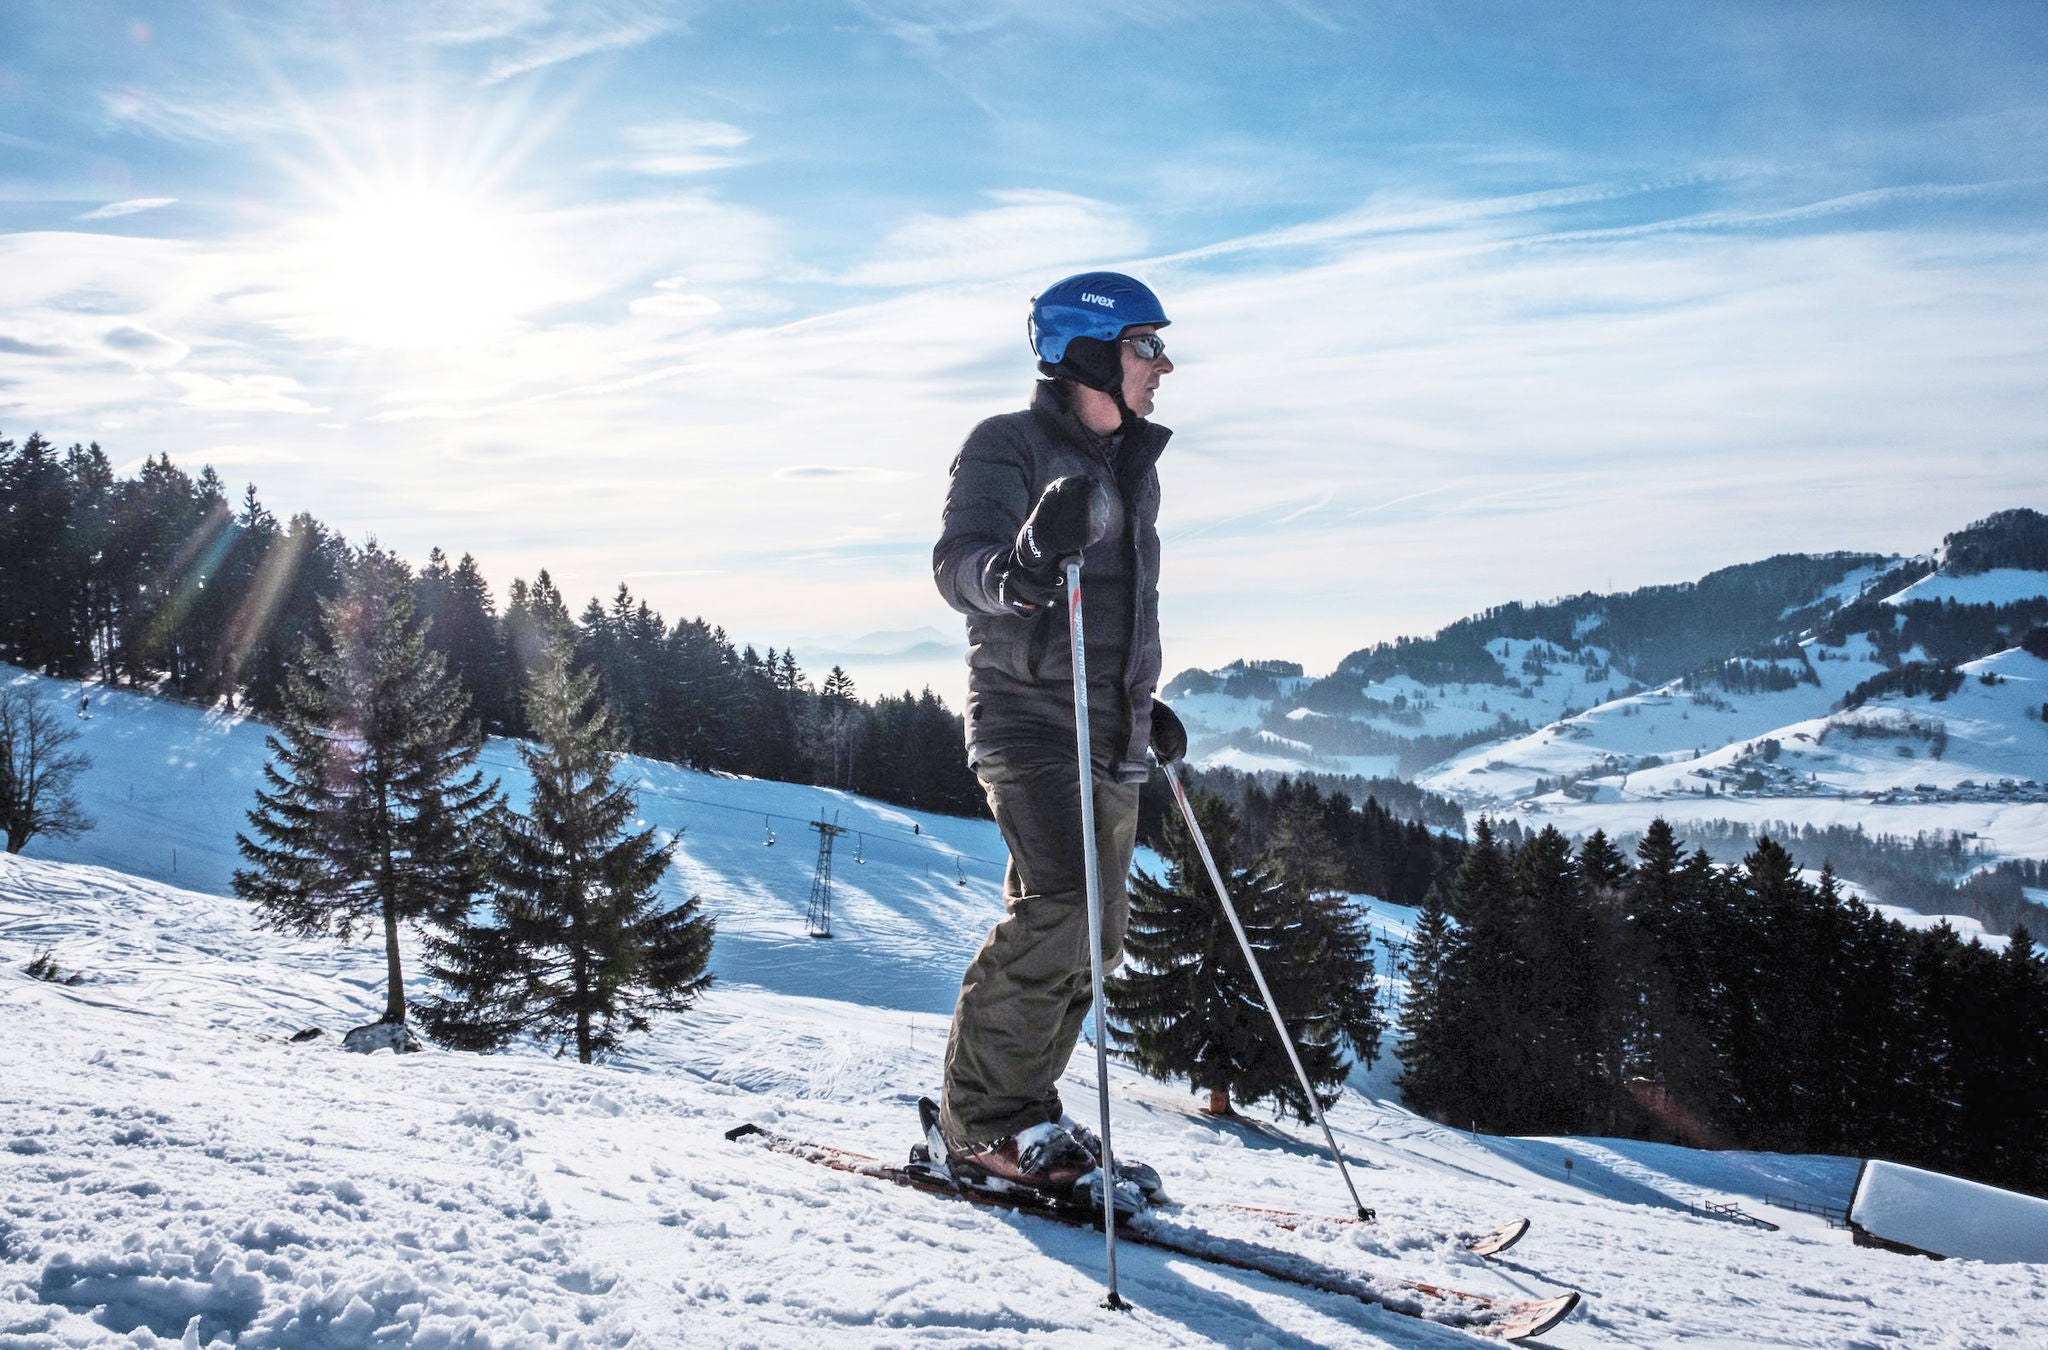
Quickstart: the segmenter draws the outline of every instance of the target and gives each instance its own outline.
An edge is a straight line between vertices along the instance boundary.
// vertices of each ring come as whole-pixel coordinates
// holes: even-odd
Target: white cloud
[[[222,378],[189,371],[168,372],[168,378],[185,391],[181,403],[210,412],[312,412],[327,411],[298,396],[304,392],[298,380],[288,376],[257,374],[230,374]]]
[[[162,197],[158,198],[143,198],[120,201],[108,204],[76,217],[82,221],[92,221],[118,218],[166,207],[175,203],[175,198]]]
[[[498,83],[527,72],[602,52],[634,47],[685,25],[681,6],[653,0],[575,0],[547,13],[539,22],[529,23],[506,35],[512,49],[497,56],[490,62],[486,83]]]
[[[636,315],[685,323],[710,318],[721,313],[724,307],[709,295],[688,290],[689,282],[684,277],[673,277],[656,282],[656,295],[637,297],[628,304],[629,311]]]
[[[398,16],[409,19],[416,36],[425,41],[453,44],[464,44],[500,40],[544,25],[552,8],[548,0],[434,0],[430,3],[407,3],[397,10]]]
[[[1125,210],[1085,197],[1050,191],[1004,191],[990,194],[997,206],[960,216],[916,215],[891,230],[871,260],[855,268],[842,279],[856,286],[931,286],[1028,274],[1054,274],[1140,253],[1147,245],[1143,231]]]
[[[269,135],[291,126],[295,109],[241,90],[184,94],[157,89],[126,87],[98,94],[102,113],[115,128],[124,131],[140,131],[171,141],[218,145],[234,144]]]
[[[749,142],[751,133],[731,124],[717,121],[677,121],[629,128],[622,134],[632,151],[627,165],[641,173],[659,176],[685,176],[730,167],[742,161],[733,153]]]

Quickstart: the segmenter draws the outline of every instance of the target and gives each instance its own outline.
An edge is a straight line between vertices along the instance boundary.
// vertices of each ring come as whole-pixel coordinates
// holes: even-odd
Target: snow
[[[267,934],[223,888],[261,747],[262,728],[148,700],[96,692],[86,740],[91,835],[0,860],[0,1347],[95,1347],[1105,1346],[1454,1347],[1464,1334],[1156,1251],[1121,1249],[1122,1287],[1135,1312],[1101,1309],[1101,1236],[947,1202],[725,1141],[723,1131],[744,1120],[893,1158],[911,1141],[915,1097],[936,1087],[952,986],[996,909],[1001,847],[991,824],[919,814],[835,793],[637,764],[649,820],[687,830],[674,892],[695,891],[719,922],[718,986],[689,1014],[663,1016],[611,1061],[585,1068],[530,1048],[499,1054],[349,1055],[337,1037],[382,1005],[381,950]],[[1661,1345],[1986,1347],[2037,1344],[2048,1317],[2048,1264],[1931,1263],[1855,1247],[1817,1216],[1771,1207],[1764,1197],[1846,1205],[1856,1160],[1689,1150],[1635,1140],[1477,1138],[1401,1108],[1385,1061],[1356,1075],[1329,1118],[1381,1225],[1311,1224],[1294,1233],[1200,1206],[1223,1199],[1342,1214],[1342,1189],[1312,1127],[1206,1117],[1186,1089],[1112,1065],[1116,1138],[1125,1152],[1160,1165],[1191,1220],[1378,1279],[1421,1278],[1501,1296],[1584,1290],[1587,1304],[1546,1343],[1602,1350]],[[863,831],[864,866],[839,842],[834,939],[801,937],[821,807]],[[1445,1234],[1521,1214],[1536,1227],[1506,1259],[1482,1262]],[[1093,1110],[1093,1055],[1079,1055],[1064,1084],[1070,1110]],[[1372,904],[1374,932],[1399,940],[1414,912]],[[1706,1215],[1705,1204],[1732,1205],[1781,1225],[1776,1233]],[[40,951],[79,983],[37,981],[22,969]]]
[[[1500,727],[1503,717],[1522,724],[1541,725],[1614,699],[1633,686],[1625,676],[1615,672],[1588,684],[1580,656],[1604,667],[1611,659],[1604,649],[1589,646],[1569,654],[1541,639],[1497,639],[1488,647],[1508,682],[1428,685],[1404,674],[1387,680],[1357,683],[1362,697],[1397,708],[1392,715],[1350,715],[1346,720],[1404,738],[1427,736],[1471,736]],[[1216,738],[1261,728],[1269,709],[1284,709],[1290,684],[1297,689],[1310,681],[1280,680],[1283,696],[1274,702],[1216,692],[1176,697],[1172,704],[1192,731],[1191,761],[1203,767],[1268,768],[1291,773],[1305,769],[1370,776],[1391,774],[1400,761],[1396,755],[1345,757],[1320,752],[1314,745],[1315,723],[1329,715],[1303,708],[1287,708],[1282,714],[1306,739],[1292,755],[1254,755],[1216,747]]]
[[[1264,705],[1261,701],[1233,696],[1220,692],[1180,695],[1171,701],[1175,711],[1191,728],[1200,727],[1205,733],[1224,734],[1257,729],[1261,724]]]
[[[2006,568],[1970,575],[1953,575],[1946,572],[1935,572],[1883,599],[1883,603],[1898,605],[1916,601],[1953,601],[1959,604],[2009,604],[2019,601],[2048,597],[2048,572]]]
[[[1900,1164],[1872,1160],[1862,1170],[1850,1209],[1850,1218],[1873,1235],[1939,1255],[1988,1262],[2048,1263],[2048,1201]]]
[[[719,978],[801,993],[827,989],[854,1001],[943,1013],[951,1009],[963,971],[997,909],[1006,852],[994,822],[916,813],[830,789],[693,772],[655,761],[630,759],[626,776],[638,787],[643,820],[683,841],[663,889],[673,903],[695,893],[717,897],[718,939],[714,969]],[[36,841],[37,856],[95,864],[217,894],[229,894],[233,871],[243,864],[234,842],[261,778],[267,729],[260,724],[94,687],[90,719],[71,722],[82,737],[72,748],[92,757],[78,795],[97,828],[81,839]],[[832,940],[811,939],[805,923],[820,837],[807,826],[823,814],[853,832],[835,844]],[[493,739],[479,760],[488,775],[501,776],[516,805],[525,801],[525,774],[512,743]],[[12,683],[37,689],[61,710],[77,707],[79,685],[16,674]]]
[[[2048,664],[2016,647],[1959,667],[1965,681],[1946,698],[1883,696],[1850,711],[1829,711],[1855,685],[1879,669],[1859,639],[1836,651],[1809,646],[1822,684],[1744,696],[1682,689],[1675,684],[1617,701],[1526,736],[1471,749],[1418,776],[1419,784],[1458,797],[1470,810],[1517,818],[1532,826],[1553,824],[1570,834],[1639,830],[1652,820],[1731,819],[1763,824],[1862,825],[1873,834],[1964,831],[1997,858],[2048,857],[2048,734],[2039,717],[2048,696]],[[1536,778],[1578,778],[1576,789],[1533,795]]]
[[[1689,691],[1678,681],[1606,703],[1519,737],[1473,747],[1417,775],[1419,785],[1455,796],[1470,808],[1510,804],[1530,795],[1538,777],[1622,775],[1624,786],[1632,786],[1636,769],[1651,756],[1671,764],[1774,734],[1791,723],[1822,717],[1856,685],[1885,669],[1860,635],[1836,649],[1805,645],[1819,684],[1800,683],[1787,690],[1734,694],[1711,686]]]
[[[1944,925],[1953,930],[1964,944],[1975,941],[1994,951],[2004,951],[2010,943],[2010,936],[1989,931],[1975,916],[1952,914],[1927,914],[1899,906],[1880,903],[1871,906],[1881,917],[1895,921],[1908,929],[1929,930]]]
[[[1301,773],[1305,767],[1298,758],[1284,758],[1232,748],[1205,755],[1200,761],[1200,767],[1208,769],[1228,769],[1243,773],[1252,774],[1268,771],[1289,774]]]
[[[1879,563],[1852,570],[1837,583],[1821,591],[1813,600],[1787,608],[1780,617],[1787,618],[1803,609],[1811,609],[1817,606],[1839,607],[1860,598],[1872,583],[1904,561],[1903,557],[1891,556]]]

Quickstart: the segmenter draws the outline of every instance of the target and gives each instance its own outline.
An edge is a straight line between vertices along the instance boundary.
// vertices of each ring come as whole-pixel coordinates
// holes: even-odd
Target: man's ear
[[[1123,377],[1123,367],[1119,341],[1076,336],[1069,341],[1064,357],[1052,373],[1105,393],[1121,389]]]

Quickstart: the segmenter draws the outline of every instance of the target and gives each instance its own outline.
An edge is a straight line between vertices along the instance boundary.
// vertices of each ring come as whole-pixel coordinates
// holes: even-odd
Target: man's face
[[[1154,410],[1156,392],[1162,377],[1174,369],[1173,363],[1164,353],[1153,359],[1146,358],[1133,348],[1132,339],[1158,333],[1157,325],[1135,325],[1121,335],[1118,346],[1122,362],[1124,402],[1135,416],[1148,418]]]

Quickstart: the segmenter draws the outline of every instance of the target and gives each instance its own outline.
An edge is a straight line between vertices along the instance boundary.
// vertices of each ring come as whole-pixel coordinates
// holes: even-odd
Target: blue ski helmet
[[[1140,281],[1121,273],[1101,271],[1073,275],[1055,283],[1033,299],[1028,328],[1031,344],[1043,374],[1073,378],[1098,389],[1119,381],[1120,362],[1107,361],[1107,348],[1128,328],[1140,325],[1166,326],[1171,322],[1155,294]]]

